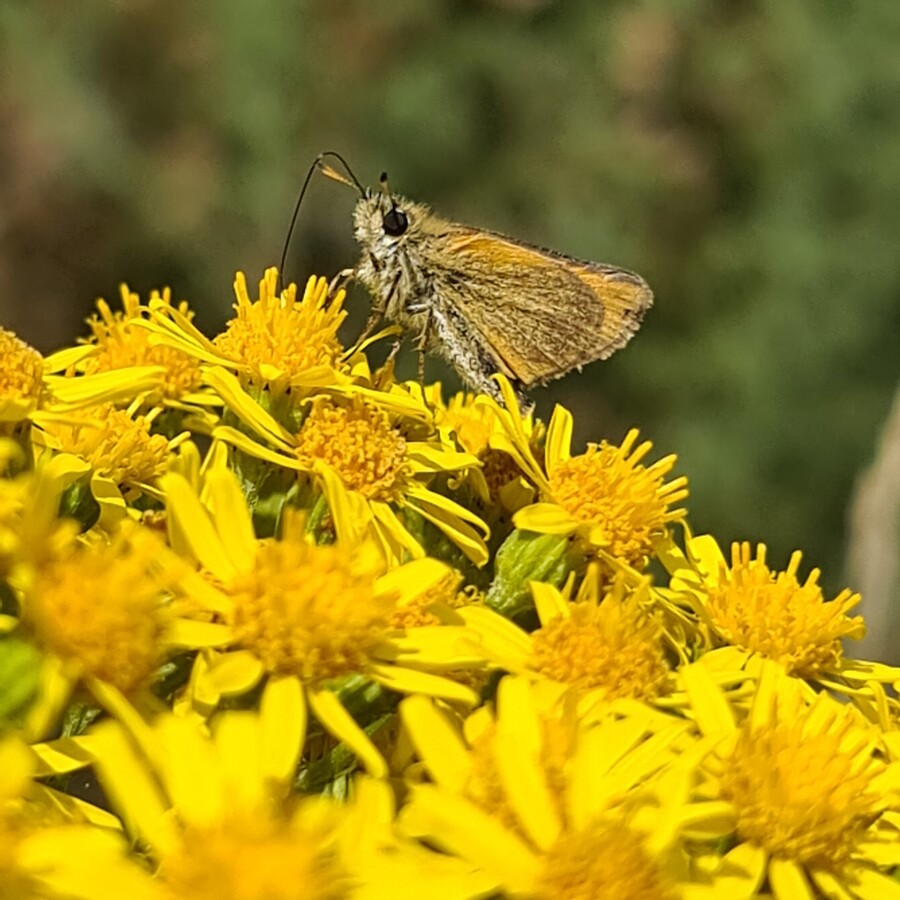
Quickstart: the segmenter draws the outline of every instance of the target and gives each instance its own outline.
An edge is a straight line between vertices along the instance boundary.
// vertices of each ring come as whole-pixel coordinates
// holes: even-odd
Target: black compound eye
[[[401,235],[408,229],[408,219],[405,213],[397,207],[392,207],[383,217],[383,229],[386,235],[396,237]]]

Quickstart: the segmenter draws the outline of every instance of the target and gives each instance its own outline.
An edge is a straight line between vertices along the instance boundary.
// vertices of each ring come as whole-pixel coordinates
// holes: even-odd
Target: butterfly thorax
[[[354,276],[366,286],[382,307],[383,315],[417,334],[429,329],[429,304],[433,301],[435,272],[430,257],[434,249],[433,237],[441,232],[443,223],[424,205],[416,204],[399,197],[391,198],[378,191],[358,202],[354,212],[354,233],[362,249],[362,255]],[[409,224],[402,234],[393,237],[385,232],[384,219],[392,207],[401,211]]]

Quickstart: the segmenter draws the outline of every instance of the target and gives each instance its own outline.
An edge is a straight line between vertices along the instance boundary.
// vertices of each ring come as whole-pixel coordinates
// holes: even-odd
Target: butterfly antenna
[[[301,205],[314,172],[318,169],[328,176],[356,188],[364,198],[366,194],[365,189],[358,180],[350,167],[339,153],[332,151],[326,151],[319,154],[312,163],[305,177],[297,198],[290,221],[280,260],[278,271],[279,283],[283,289],[283,275],[287,255]],[[349,180],[327,165],[323,165],[323,161],[329,157],[336,159],[343,167],[349,176]]]
[[[396,201],[394,199],[391,193],[388,182],[388,177],[386,172],[382,172],[379,181],[382,190],[387,196],[391,203],[392,212],[397,209]]]

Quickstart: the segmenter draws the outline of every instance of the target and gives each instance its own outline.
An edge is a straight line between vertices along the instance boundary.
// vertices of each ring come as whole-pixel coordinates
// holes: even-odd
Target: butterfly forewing
[[[504,367],[526,386],[557,377],[572,369],[609,355],[628,341],[652,301],[652,293],[640,277],[617,268],[577,260],[539,248],[512,241],[498,234],[457,226],[447,237],[454,262],[453,271],[441,293],[447,302],[454,303],[465,320],[480,331]]]

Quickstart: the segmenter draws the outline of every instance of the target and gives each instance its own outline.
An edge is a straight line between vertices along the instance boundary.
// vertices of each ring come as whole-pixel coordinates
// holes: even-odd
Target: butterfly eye
[[[403,234],[408,228],[408,219],[405,213],[394,205],[383,217],[383,229],[385,234],[392,237],[397,237]]]

